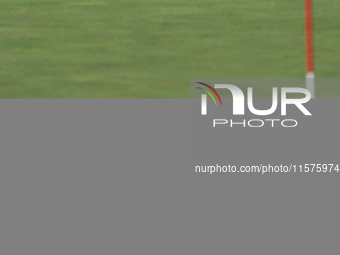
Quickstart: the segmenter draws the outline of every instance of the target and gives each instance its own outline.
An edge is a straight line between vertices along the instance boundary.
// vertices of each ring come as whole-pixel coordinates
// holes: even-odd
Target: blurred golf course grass
[[[304,13],[303,0],[149,0],[0,0],[0,98],[188,98],[190,78],[301,78],[305,76]],[[340,78],[340,5],[338,0],[314,0],[315,50],[316,76],[326,78]],[[323,97],[340,97],[340,84],[339,89],[329,88],[318,88],[318,96]]]

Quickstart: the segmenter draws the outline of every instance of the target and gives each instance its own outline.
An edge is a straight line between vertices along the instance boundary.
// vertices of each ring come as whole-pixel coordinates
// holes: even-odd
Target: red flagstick
[[[307,88],[311,93],[313,99],[315,96],[315,83],[314,62],[314,57],[313,36],[313,15],[312,0],[304,0],[305,4],[305,24],[306,56],[306,86]]]

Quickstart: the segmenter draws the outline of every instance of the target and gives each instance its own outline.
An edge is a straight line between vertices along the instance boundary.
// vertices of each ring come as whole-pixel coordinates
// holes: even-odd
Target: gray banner
[[[209,121],[203,122],[199,113],[199,100],[112,100],[0,100],[0,253],[8,255],[87,254],[151,255],[168,254],[220,255],[231,254],[236,255],[339,254],[339,178],[196,178],[193,172],[192,164],[201,160],[199,156],[206,162],[226,161],[235,163],[286,162],[332,162],[338,160],[339,130],[339,100],[314,100],[307,105],[314,116],[310,118],[301,118],[299,126],[291,129],[219,129],[216,135],[210,132]]]

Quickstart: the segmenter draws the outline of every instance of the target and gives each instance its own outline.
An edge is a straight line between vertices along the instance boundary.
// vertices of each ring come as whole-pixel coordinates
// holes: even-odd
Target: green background
[[[224,78],[305,77],[304,24],[304,11],[303,0],[136,0],[42,0],[38,1],[18,0],[0,0],[0,98],[188,98],[190,94],[189,86],[190,78]],[[314,0],[315,47],[316,77],[340,78],[340,40],[339,22],[340,5],[337,0]],[[340,97],[340,88],[318,88],[318,97]]]

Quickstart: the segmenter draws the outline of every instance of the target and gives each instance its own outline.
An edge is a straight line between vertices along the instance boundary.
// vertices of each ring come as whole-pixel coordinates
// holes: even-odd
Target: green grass
[[[0,0],[0,98],[189,98],[189,88],[190,78],[223,78],[304,77],[305,73],[303,0],[111,0]],[[316,73],[318,77],[340,77],[340,15],[340,6],[337,0],[314,0]],[[325,97],[340,96],[330,89],[325,88],[318,93]]]

